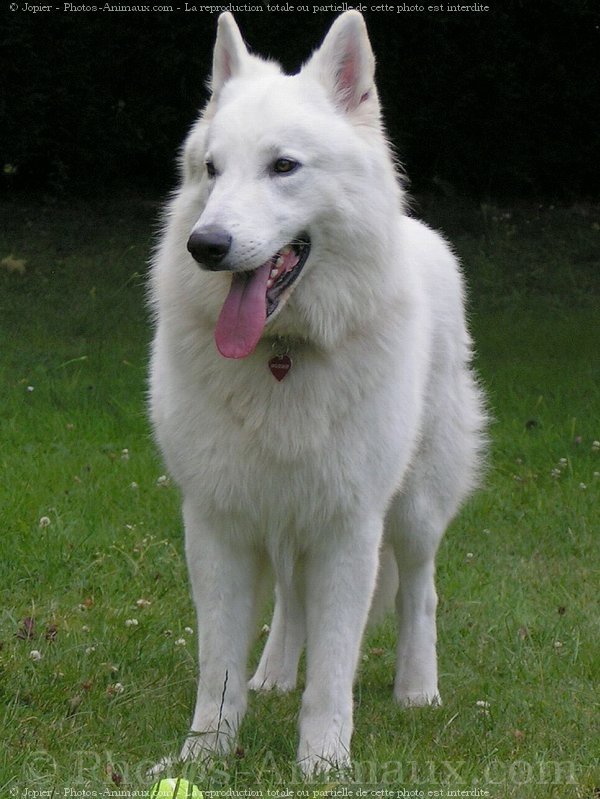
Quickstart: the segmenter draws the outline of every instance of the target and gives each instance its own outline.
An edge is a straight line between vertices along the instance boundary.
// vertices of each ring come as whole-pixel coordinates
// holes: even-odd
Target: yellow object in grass
[[[194,785],[185,779],[181,778],[170,778],[161,780],[152,786],[149,793],[149,799],[204,799],[201,791]]]

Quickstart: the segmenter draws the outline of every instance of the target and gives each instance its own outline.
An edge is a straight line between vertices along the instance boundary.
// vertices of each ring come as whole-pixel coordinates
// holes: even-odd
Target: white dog
[[[350,764],[353,682],[367,618],[394,596],[398,617],[397,670],[393,695],[402,706],[439,703],[436,656],[434,557],[445,528],[476,481],[484,427],[483,402],[470,368],[470,339],[465,325],[462,279],[455,259],[442,237],[403,213],[403,195],[381,121],[374,75],[374,59],[362,16],[350,10],[335,21],[322,45],[297,75],[287,77],[276,64],[249,54],[229,12],[219,18],[209,103],[185,142],[181,185],[169,206],[166,224],[153,264],[152,293],[157,322],[151,370],[151,411],[156,434],[169,468],[182,490],[187,558],[197,612],[200,668],[196,709],[181,758],[199,758],[230,752],[247,706],[247,657],[271,571],[276,578],[276,605],[270,636],[250,688],[290,690],[296,686],[298,660],[306,643],[306,681],[300,718],[299,764],[307,775]]]

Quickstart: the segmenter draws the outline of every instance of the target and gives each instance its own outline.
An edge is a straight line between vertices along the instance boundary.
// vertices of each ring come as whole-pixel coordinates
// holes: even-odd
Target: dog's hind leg
[[[249,683],[250,689],[260,691],[275,689],[285,692],[295,689],[296,684],[299,659],[304,645],[305,631],[304,608],[298,579],[294,578],[289,586],[284,586],[278,581],[275,591],[275,607],[269,636],[256,671]]]
[[[398,589],[398,572],[393,548],[387,541],[381,548],[379,560],[379,566],[376,586],[370,609],[368,621],[368,628],[373,627],[380,623],[393,608]]]
[[[439,519],[432,517],[431,507],[418,507],[421,499],[403,495],[389,514],[387,534],[392,539],[398,568],[399,584],[396,600],[398,623],[397,668],[394,689],[395,699],[402,705],[418,706],[441,703],[438,686],[436,643],[436,617],[437,597],[434,580],[436,551],[446,525]]]
[[[481,398],[470,375],[465,371],[457,381],[454,391],[430,419],[409,473],[389,512],[386,522],[386,539],[394,548],[398,568],[399,586],[396,601],[399,634],[394,695],[399,704],[410,705],[436,704],[440,702],[437,678],[436,633],[436,616],[437,596],[434,581],[436,552],[444,532],[463,500],[477,483],[485,419]]]

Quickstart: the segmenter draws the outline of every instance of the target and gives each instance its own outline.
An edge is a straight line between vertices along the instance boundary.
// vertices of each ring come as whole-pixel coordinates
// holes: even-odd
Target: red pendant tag
[[[289,355],[285,355],[273,356],[268,362],[269,368],[274,377],[279,381],[281,381],[286,377],[292,366],[292,361]]]

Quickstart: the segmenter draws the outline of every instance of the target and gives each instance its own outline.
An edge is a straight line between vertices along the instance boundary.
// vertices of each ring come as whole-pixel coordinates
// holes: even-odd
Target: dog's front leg
[[[306,557],[307,678],[300,718],[299,764],[305,775],[310,776],[320,772],[349,766],[352,729],[353,684],[361,642],[376,581],[379,547],[382,530],[382,520],[370,519],[360,523],[326,531],[318,545]]]
[[[181,760],[200,758],[229,753],[234,745],[238,729],[247,707],[246,665],[255,615],[257,592],[261,571],[261,558],[255,550],[216,533],[192,502],[184,503],[184,515],[186,530],[186,553],[197,617],[199,652],[199,675],[196,705],[190,732],[180,755]]]

